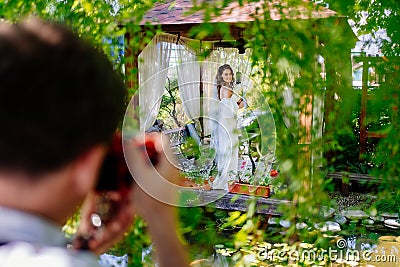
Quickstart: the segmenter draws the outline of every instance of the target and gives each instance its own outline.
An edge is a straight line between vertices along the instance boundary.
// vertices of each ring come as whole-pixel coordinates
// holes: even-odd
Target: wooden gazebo
[[[193,29],[203,23],[207,23],[212,27],[216,29],[222,25],[229,27],[230,37],[216,33],[200,37],[204,41],[211,41],[217,46],[222,43],[230,45],[239,49],[241,48],[243,38],[251,38],[247,35],[246,28],[255,22],[255,16],[268,21],[269,25],[281,25],[294,22],[299,25],[304,24],[314,33],[314,40],[307,40],[317,44],[318,49],[314,51],[307,51],[313,58],[321,54],[324,59],[326,86],[324,105],[324,131],[329,131],[333,119],[332,112],[340,112],[339,108],[335,107],[336,97],[341,99],[341,105],[346,105],[346,94],[352,94],[352,81],[351,50],[354,46],[357,39],[348,23],[347,18],[325,7],[318,7],[307,1],[302,1],[302,6],[293,7],[285,6],[284,1],[269,1],[251,2],[243,1],[243,6],[234,1],[223,8],[217,16],[206,14],[202,11],[194,12],[188,12],[196,1],[188,0],[168,0],[157,4],[147,12],[142,21],[141,26],[144,32],[149,24],[160,27],[163,32],[183,37],[196,38],[193,34]],[[300,116],[300,123],[306,135],[302,137],[301,144],[308,144],[312,137],[313,118],[312,105],[308,105]],[[132,65],[127,65],[127,74],[130,68],[135,67],[135,61]],[[211,2],[205,0],[196,2],[199,4]],[[335,115],[338,116],[349,116],[347,114]],[[128,86],[135,86],[131,81]],[[314,7],[310,13],[310,5]],[[131,54],[128,47],[127,55]],[[335,34],[330,33],[334,30]]]

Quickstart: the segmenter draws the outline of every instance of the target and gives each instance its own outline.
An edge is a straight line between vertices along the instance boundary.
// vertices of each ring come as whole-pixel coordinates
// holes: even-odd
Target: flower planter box
[[[179,181],[179,185],[183,187],[187,187],[195,189],[210,190],[211,190],[211,186],[207,180],[206,181],[205,180],[203,185],[196,184],[194,181],[186,177],[184,177]],[[211,182],[215,179],[212,177],[210,177],[210,180]]]
[[[237,182],[233,182],[233,183],[229,185],[229,192],[232,193],[249,195],[254,196],[259,196],[268,198],[270,195],[270,188],[267,184],[267,186],[261,186],[246,184]]]

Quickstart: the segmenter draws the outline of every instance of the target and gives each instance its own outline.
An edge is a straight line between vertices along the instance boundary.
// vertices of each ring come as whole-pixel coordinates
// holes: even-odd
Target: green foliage
[[[258,69],[258,75],[262,77],[261,81],[263,90],[260,96],[260,103],[267,101],[274,116],[277,129],[278,143],[277,157],[281,163],[282,178],[286,179],[289,186],[281,193],[284,197],[294,201],[295,205],[289,208],[283,207],[284,217],[291,221],[313,221],[318,211],[317,206],[329,200],[323,190],[327,185],[319,175],[311,175],[311,170],[307,161],[310,151],[300,150],[298,144],[305,134],[299,126],[295,113],[303,110],[307,102],[301,103],[299,96],[311,93],[322,96],[321,84],[312,67],[315,59],[306,52],[318,49],[313,41],[315,33],[309,30],[312,26],[313,21],[283,21],[278,22],[256,18],[255,22],[244,29],[244,34],[248,41],[247,47],[253,48],[252,62]],[[264,238],[266,233],[262,232],[261,236],[258,228],[259,224],[249,216],[236,238],[244,243],[246,238],[252,236],[254,241]],[[293,93],[296,97],[294,105],[286,106],[282,92],[288,87],[293,89]],[[283,236],[279,235],[280,240],[291,240],[304,237],[307,233],[295,233],[293,228]],[[195,34],[203,36],[218,33],[214,28],[206,26],[192,31]],[[219,6],[207,2],[211,7],[207,10],[211,14],[216,14]],[[318,139],[315,139],[315,144],[311,144],[309,148],[318,152]],[[269,14],[268,7],[264,6],[265,10],[259,13]],[[287,127],[285,120],[291,121],[291,125]],[[300,4],[292,1],[293,5]],[[276,9],[281,10],[279,4]]]
[[[295,229],[296,222],[311,225],[320,221],[320,206],[330,206],[331,202],[326,193],[330,185],[320,172],[316,172],[317,167],[326,166],[324,159],[317,156],[333,149],[346,155],[342,158],[336,157],[339,161],[346,162],[356,154],[355,133],[339,132],[338,129],[350,129],[354,121],[353,104],[358,101],[348,80],[343,79],[339,82],[334,79],[343,77],[350,68],[345,62],[354,39],[339,27],[335,20],[293,19],[286,17],[287,6],[278,4],[273,7],[283,16],[281,21],[256,16],[253,24],[241,25],[244,37],[248,42],[245,46],[253,49],[252,63],[260,82],[259,102],[262,109],[267,111],[267,102],[274,117],[278,140],[276,156],[280,163],[280,176],[287,185],[277,196],[292,201],[293,205],[280,207],[284,220],[291,222],[291,226],[282,233],[265,225],[262,218],[254,214],[255,202],[250,203],[248,212],[244,214],[235,213],[227,214],[215,209],[205,208],[181,209],[181,231],[192,247],[207,255],[212,253],[215,244],[228,243],[230,247],[237,248],[245,244],[255,246],[267,238],[275,242],[286,242],[290,244],[302,240],[323,248],[327,242],[319,232],[311,232]],[[116,62],[132,64],[135,56],[151,39],[157,28],[148,26],[143,33],[139,23],[147,10],[157,1],[149,0],[94,1],[82,0],[69,1],[51,0],[27,1],[21,0],[0,0],[0,18],[15,22],[30,14],[65,23],[73,28],[83,37],[89,40]],[[376,144],[373,160],[375,168],[372,174],[382,178],[378,208],[399,212],[400,158],[399,83],[399,63],[390,60],[391,81],[386,88],[384,100],[387,108],[377,116],[374,125],[387,126],[387,137]],[[398,28],[399,0],[373,1],[360,0],[348,1],[328,0],[332,8],[351,16],[362,33],[373,33],[384,27],[391,41],[383,41],[382,51],[386,56],[400,55],[400,38]],[[123,242],[115,247],[114,254],[128,253],[131,266],[141,266],[141,250],[150,244],[144,221],[137,220]],[[334,99],[334,108],[325,107],[326,113],[323,121],[317,121],[315,127],[324,125],[325,137],[320,137],[311,129],[312,140],[306,140],[309,134],[299,121],[299,113],[304,112],[316,97]],[[190,12],[203,11],[207,22],[221,14],[221,9],[233,1],[197,1],[198,5]],[[220,33],[227,39],[230,35],[228,24],[219,24],[217,28],[208,22],[191,29],[190,35],[200,38]],[[118,53],[111,54],[117,37],[129,33],[132,38],[128,45],[131,53],[119,62],[117,57]],[[319,74],[316,67],[316,57],[319,53],[323,55],[327,66],[335,66],[328,71],[337,75],[325,81]],[[239,229],[234,236],[228,236],[217,226],[217,221],[222,221],[223,228],[227,229],[229,223]],[[302,4],[310,14],[316,8],[310,3],[298,0],[288,1],[291,8]],[[270,14],[269,0],[258,8],[259,14]],[[286,103],[283,92],[290,89],[294,100],[291,106]],[[138,70],[133,68],[131,73],[125,73],[126,80],[131,81]],[[367,19],[361,18],[364,11],[368,13]],[[103,41],[105,36],[111,39],[111,43]],[[237,1],[241,6],[246,1]],[[131,93],[135,92],[136,88],[131,88]],[[75,219],[70,224],[75,227]],[[220,240],[221,234],[226,239]],[[311,156],[314,160],[311,166]]]
[[[147,226],[144,220],[137,216],[129,232],[126,234],[124,239],[113,247],[109,252],[110,254],[121,256],[127,254],[129,261],[129,266],[153,266],[154,260],[151,253],[146,257],[145,261],[142,260],[142,253],[144,249],[150,247],[152,242],[148,233],[146,229]]]
[[[199,159],[200,155],[200,147],[197,143],[195,139],[191,137],[187,137],[183,144],[180,145],[180,148],[182,153],[184,157],[191,159],[189,158]]]
[[[68,239],[72,238],[75,234],[78,228],[79,224],[80,217],[80,213],[79,212],[75,212],[67,221],[63,227],[62,230],[65,235]]]
[[[73,0],[39,0],[35,1],[21,0],[0,0],[0,18],[14,22],[33,15],[42,18],[62,23],[67,25],[78,33],[81,37],[86,39],[106,54],[116,65],[116,69],[123,71],[122,64],[132,62],[132,57],[149,42],[156,31],[154,27],[149,26],[147,31],[143,34],[139,34],[142,29],[138,25],[147,10],[152,7],[155,1],[151,0],[125,0],[107,1]],[[130,58],[119,57],[118,46],[118,38],[128,33],[132,36],[131,42],[129,44],[131,56]],[[135,80],[131,73],[125,73],[127,80]],[[132,88],[131,93],[135,92],[136,88]]]
[[[400,3],[395,0],[375,1],[361,0],[357,0],[354,9],[359,12],[355,12],[355,21],[357,21],[362,33],[371,33],[374,35],[378,30],[383,29],[387,30],[387,35],[390,39],[390,41],[386,40],[382,40],[382,52],[387,56],[400,56],[400,34],[398,30],[398,25],[399,21],[398,17],[400,10]],[[362,11],[368,14],[365,19]]]
[[[355,23],[355,27],[359,30],[358,34],[372,34],[373,37],[377,37],[376,34],[379,30],[386,30],[388,39],[384,38],[382,41],[382,51],[385,56],[400,56],[400,34],[398,30],[398,25],[399,21],[398,17],[400,10],[400,3],[396,0],[375,1],[365,0],[326,0],[322,2],[328,3],[331,9],[335,10],[341,14],[349,16]]]
[[[187,119],[186,118],[183,112],[182,106],[182,102],[179,93],[178,81],[176,78],[172,79],[167,76],[167,83],[165,87],[166,93],[162,96],[162,100],[160,106],[160,110],[158,116],[158,118],[162,119],[166,128],[170,129],[182,126]]]
[[[216,209],[210,206],[205,207],[180,208],[179,213],[181,225],[180,232],[185,238],[186,244],[189,248],[191,252],[190,255],[194,258],[206,258],[213,253],[214,245],[222,243],[229,243],[230,238],[220,233],[224,232],[219,223],[229,217],[228,213],[225,211]]]
[[[329,170],[336,171],[342,171],[356,173],[361,173],[366,174],[370,172],[372,167],[372,163],[370,160],[366,160],[366,157],[364,162],[360,162],[359,155],[359,137],[354,134],[352,130],[348,129],[350,130],[337,132],[334,136],[335,140],[335,146],[332,151],[332,155],[333,157],[329,167],[328,165]]]
[[[386,195],[385,198],[381,198],[375,203],[376,209],[377,207],[378,212],[382,213],[386,212],[387,213],[392,213],[396,214],[396,213],[400,215],[400,193],[399,189],[396,193],[396,191],[388,193],[385,193],[389,195]]]
[[[379,168],[376,168],[373,173],[377,177],[381,177],[382,181],[380,187],[379,195],[380,197],[378,202],[382,203],[386,202],[391,204],[395,212],[396,208],[400,215],[400,205],[399,201],[400,189],[400,168],[398,163],[400,162],[400,121],[398,109],[400,104],[398,95],[400,78],[397,73],[396,79],[392,85],[393,87],[389,90],[388,95],[392,95],[393,97],[386,99],[386,103],[390,108],[389,119],[390,117],[391,123],[387,133],[387,137],[381,140],[377,146],[374,162]]]

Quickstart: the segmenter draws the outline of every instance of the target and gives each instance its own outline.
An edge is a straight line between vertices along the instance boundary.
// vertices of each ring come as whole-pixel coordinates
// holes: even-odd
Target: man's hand
[[[104,253],[116,243],[123,238],[124,233],[126,233],[132,224],[134,216],[132,187],[128,192],[121,192],[115,191],[104,193],[93,192],[89,194],[84,203],[81,210],[81,216],[80,225],[76,236],[77,236],[73,243],[74,248],[79,249],[87,249],[98,255]],[[100,201],[106,202],[106,204],[112,205],[109,216],[106,222],[100,222],[98,218],[92,216],[97,216]]]
[[[146,135],[146,141],[154,144],[155,155],[151,155],[157,157],[156,164],[153,166],[145,154],[143,150],[137,149],[137,145],[144,142],[143,137],[139,137],[132,142],[132,147],[125,147],[125,153],[127,157],[128,163],[137,183],[133,194],[135,211],[147,221],[149,232],[156,248],[158,266],[163,267],[169,266],[180,267],[188,266],[187,256],[185,251],[177,236],[177,229],[178,225],[177,216],[177,209],[171,203],[177,204],[178,203],[176,186],[180,178],[179,173],[174,164],[175,160],[169,147],[170,143],[166,136],[156,133]]]
[[[114,203],[111,210],[113,214],[106,222],[99,227],[94,226],[92,222],[92,215],[97,213],[99,197],[105,197],[95,192],[88,196],[82,208],[81,222],[78,233],[80,237],[75,242],[74,247],[80,249],[85,245],[90,250],[98,254],[104,253],[114,244],[122,238],[131,225],[135,213],[144,218],[148,224],[149,231],[156,248],[158,266],[163,267],[170,266],[181,267],[188,266],[187,255],[177,236],[177,212],[175,207],[169,204],[177,202],[177,191],[175,187],[179,180],[179,173],[174,164],[174,158],[169,147],[169,140],[160,133],[152,133],[140,137],[136,137],[123,147],[128,165],[136,182],[132,187],[128,194],[116,191],[106,193],[106,197]],[[147,143],[151,147],[150,151],[145,151],[143,145]],[[152,160],[147,157],[158,157]]]

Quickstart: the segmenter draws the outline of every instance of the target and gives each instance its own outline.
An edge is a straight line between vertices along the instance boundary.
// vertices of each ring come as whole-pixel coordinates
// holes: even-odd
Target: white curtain
[[[158,34],[152,40],[149,45],[145,47],[139,56],[139,61],[138,65],[139,73],[139,112],[140,126],[141,130],[145,130],[151,127],[156,120],[165,88],[172,48],[177,50],[178,64],[177,63],[178,84],[185,114],[188,118],[193,119],[200,117],[201,113],[200,88],[200,82],[203,83],[203,99],[204,134],[208,136],[211,132],[209,118],[213,119],[213,108],[218,100],[216,95],[215,80],[216,73],[219,66],[225,63],[231,65],[235,73],[241,72],[242,81],[236,90],[244,95],[247,88],[251,87],[252,83],[250,78],[251,68],[249,61],[251,53],[251,49],[246,49],[246,53],[242,55],[238,54],[238,50],[234,48],[228,48],[213,50],[209,58],[205,61],[199,63],[196,56],[202,48],[202,43],[196,40],[185,38],[178,39],[177,35],[165,34]]]
[[[156,35],[152,40],[143,50],[139,56],[139,61],[138,65],[139,73],[139,111],[140,129],[145,130],[151,127],[154,123],[157,117],[165,87],[169,64],[172,46],[177,41],[177,37],[175,35],[165,34]]]
[[[208,61],[204,61],[202,64],[202,72],[203,90],[204,102],[203,100],[204,114],[204,120],[205,135],[209,135],[214,136],[214,132],[216,129],[216,125],[218,106],[219,102],[216,85],[215,79],[218,67],[221,65],[219,62]]]
[[[189,119],[195,119],[200,117],[200,107],[201,103],[200,98],[200,64],[197,60],[197,58],[194,51],[189,50],[189,48],[182,45],[179,46],[178,52],[179,64],[177,64],[178,83],[180,95],[182,102],[185,114]]]

